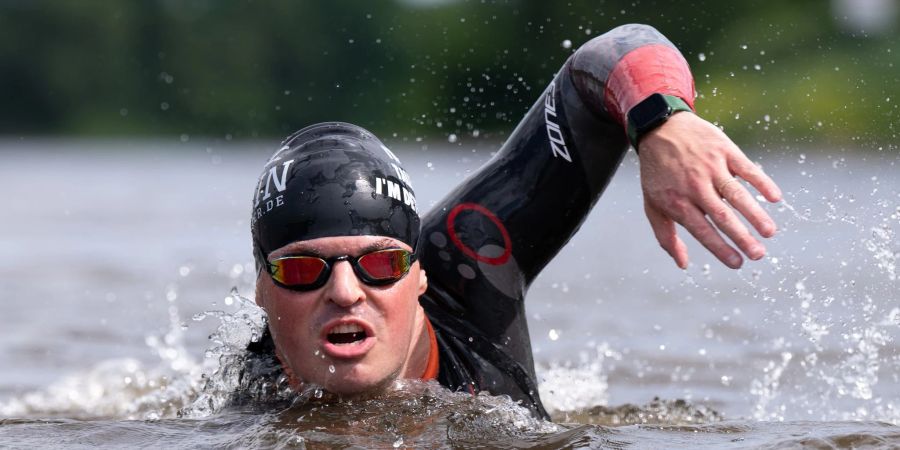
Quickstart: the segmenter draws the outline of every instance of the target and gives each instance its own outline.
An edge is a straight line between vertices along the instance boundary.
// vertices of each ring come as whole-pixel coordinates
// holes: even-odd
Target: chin
[[[396,379],[394,376],[382,377],[372,374],[360,373],[357,367],[345,367],[343,371],[339,367],[333,375],[329,373],[324,382],[319,384],[327,391],[338,395],[351,396],[355,396],[367,394],[376,394],[388,390]]]
[[[336,361],[330,358],[320,359],[313,364],[305,365],[308,370],[298,370],[294,372],[298,377],[301,384],[310,384],[322,387],[330,393],[345,396],[353,396],[383,392],[389,389],[398,377],[400,372],[399,366],[396,370],[375,370],[379,367],[373,367],[364,360],[348,361]]]

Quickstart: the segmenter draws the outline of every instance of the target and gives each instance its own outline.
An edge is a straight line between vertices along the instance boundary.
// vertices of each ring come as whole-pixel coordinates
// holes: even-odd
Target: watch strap
[[[669,110],[656,121],[651,123],[645,124],[641,127],[636,124],[629,118],[627,125],[627,133],[629,140],[636,151],[640,140],[645,134],[659,126],[663,123],[676,112],[681,111],[686,111],[693,112],[693,110],[681,97],[659,93],[651,95],[661,97]],[[649,96],[644,102],[650,100]],[[634,107],[639,106],[640,103]]]

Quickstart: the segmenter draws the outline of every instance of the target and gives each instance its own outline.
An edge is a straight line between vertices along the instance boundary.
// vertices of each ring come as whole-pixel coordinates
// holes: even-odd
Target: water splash
[[[794,219],[810,223],[824,229],[825,242],[838,233],[857,237],[849,242],[849,254],[844,256],[820,240],[799,250],[822,252],[819,259],[833,258],[834,270],[821,271],[839,276],[831,278],[818,277],[815,270],[796,264],[791,254],[769,257],[772,261],[780,259],[788,264],[773,264],[770,276],[739,277],[756,292],[753,296],[784,305],[771,311],[765,319],[771,321],[789,321],[797,336],[805,336],[807,343],[790,342],[791,336],[785,335],[772,345],[772,351],[781,353],[781,360],[773,359],[764,366],[761,375],[752,380],[750,394],[756,399],[752,417],[762,420],[783,420],[800,416],[822,420],[863,420],[876,419],[898,423],[898,404],[889,393],[878,396],[879,378],[893,375],[892,383],[896,384],[900,360],[896,355],[895,337],[900,327],[895,319],[896,289],[891,287],[897,280],[895,237],[892,228],[900,216],[891,202],[876,199],[864,214],[853,215],[856,198],[835,186],[833,198],[821,198],[816,201],[825,207],[824,213],[815,213],[811,208],[799,209],[784,201],[778,212],[790,212]],[[774,289],[764,286],[775,279],[778,283]]]
[[[876,262],[876,267],[886,274],[890,281],[897,281],[896,266],[896,261],[898,257],[898,252],[895,252],[892,247],[894,235],[893,231],[888,224],[882,224],[871,228],[871,238],[864,240],[864,244],[867,250],[871,252]]]
[[[231,399],[231,390],[238,384],[241,359],[248,342],[259,339],[264,326],[263,313],[252,301],[242,298],[234,287],[225,301],[236,309],[232,312],[218,311],[207,311],[194,316],[197,321],[210,317],[220,320],[217,329],[210,337],[211,344],[206,353],[207,358],[199,362],[185,347],[184,325],[174,304],[169,305],[169,329],[161,335],[148,335],[144,341],[158,358],[156,363],[146,365],[133,358],[115,359],[104,361],[85,371],[70,374],[43,389],[25,394],[0,404],[0,415],[8,417],[52,416],[87,419],[106,418],[155,420],[175,417],[187,410],[193,414],[208,413],[218,410]]]
[[[793,357],[792,353],[788,352],[782,352],[780,356],[780,361],[776,360],[770,360],[763,370],[763,377],[760,379],[755,379],[751,382],[750,393],[758,398],[753,411],[753,415],[754,419],[767,421],[778,420],[776,421],[784,420],[784,415],[785,406],[781,405],[773,411],[769,409],[769,405],[777,396],[781,382],[782,375]]]
[[[599,345],[594,344],[593,352],[580,352],[578,364],[574,364],[570,361],[563,363],[554,362],[546,367],[538,367],[539,390],[542,401],[546,409],[551,413],[576,411],[599,405],[606,405],[608,400],[608,387],[607,378],[604,372],[604,363],[608,360],[620,361],[622,357],[621,353],[611,349],[606,342]]]
[[[192,317],[197,322],[212,316],[220,321],[216,330],[209,338],[211,345],[205,352],[206,360],[214,363],[203,374],[202,388],[194,401],[179,411],[179,416],[195,418],[207,417],[221,410],[241,396],[269,400],[286,398],[292,394],[287,377],[282,374],[274,357],[250,362],[246,349],[251,342],[258,342],[266,328],[265,314],[254,302],[240,296],[236,288],[232,288],[226,302],[237,309],[231,313],[223,311],[207,311]]]
[[[146,338],[147,345],[154,350],[159,359],[157,364],[147,366],[132,358],[107,360],[86,371],[70,374],[41,390],[24,394],[0,405],[0,416],[13,417],[48,416],[84,419],[101,418],[119,418],[131,420],[152,420],[175,416],[178,410],[192,399],[200,385],[198,381],[203,370],[203,365],[194,359],[184,346],[183,328],[176,307],[172,304],[169,308],[169,330],[161,336],[151,335]]]

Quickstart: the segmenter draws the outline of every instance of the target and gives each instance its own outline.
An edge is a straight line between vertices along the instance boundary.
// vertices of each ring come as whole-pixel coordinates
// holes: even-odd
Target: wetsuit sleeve
[[[625,127],[627,112],[640,101],[655,93],[678,96],[694,109],[695,88],[688,64],[675,46],[653,28],[645,25],[624,25],[590,41],[581,47],[567,63],[572,81],[589,108],[600,116],[608,118]]]
[[[524,307],[524,293],[537,275],[575,233],[607,185],[628,148],[624,122],[628,108],[654,92],[678,95],[691,105],[693,101],[693,84],[687,64],[671,42],[650,26],[626,24],[588,42],[571,56],[511,135],[495,157],[441,201],[424,218],[419,247],[430,288],[420,300],[434,324],[441,349],[441,382],[455,388],[479,389],[508,394],[545,415],[538,397]]]

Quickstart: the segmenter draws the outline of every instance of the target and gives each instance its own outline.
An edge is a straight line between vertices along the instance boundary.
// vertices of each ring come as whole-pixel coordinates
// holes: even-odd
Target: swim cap
[[[260,177],[254,198],[251,225],[255,257],[258,271],[270,252],[292,242],[323,237],[365,235],[390,237],[404,242],[415,250],[421,225],[408,175],[395,155],[369,131],[350,123],[328,122],[309,126],[289,136],[268,161]]]

